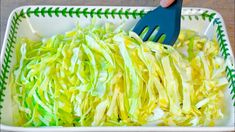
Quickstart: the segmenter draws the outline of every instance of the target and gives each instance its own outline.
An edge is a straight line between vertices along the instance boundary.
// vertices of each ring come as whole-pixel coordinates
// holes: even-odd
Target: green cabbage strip
[[[203,126],[213,126],[219,119],[223,118],[226,111],[224,107],[224,88],[226,88],[228,83],[225,75],[225,67],[223,59],[218,55],[219,48],[217,42],[208,40],[204,38],[200,38],[195,32],[187,30],[182,31],[174,47],[166,46],[158,43],[150,42],[143,42],[139,36],[132,32],[128,34],[122,29],[123,25],[116,28],[113,24],[107,23],[103,26],[96,25],[93,23],[83,28],[78,25],[75,29],[64,34],[54,36],[50,38],[39,41],[35,41],[25,38],[20,38],[16,45],[16,62],[11,72],[9,83],[12,90],[12,95],[14,106],[14,121],[17,125],[26,127],[31,126],[132,126],[138,125]]]

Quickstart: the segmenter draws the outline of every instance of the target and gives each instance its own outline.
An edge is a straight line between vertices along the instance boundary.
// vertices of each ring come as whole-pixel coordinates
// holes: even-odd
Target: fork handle
[[[176,0],[167,8],[170,9],[181,10],[182,6],[183,0]]]

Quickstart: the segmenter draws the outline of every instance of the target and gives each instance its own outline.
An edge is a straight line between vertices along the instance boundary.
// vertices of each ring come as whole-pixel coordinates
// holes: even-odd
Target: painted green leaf
[[[29,18],[30,17],[31,9],[30,7],[29,7],[26,12],[26,14]]]
[[[52,9],[54,8],[51,7],[49,8],[47,14],[48,12],[48,16],[52,17]]]
[[[62,11],[62,15],[65,17],[67,17],[66,13],[67,15],[67,8],[64,8]]]
[[[129,9],[125,10],[125,16],[128,20],[129,16],[129,13],[130,9],[128,8]]]
[[[132,12],[132,16],[135,20],[136,19],[137,13],[137,9],[136,9]]]
[[[107,8],[104,13],[105,17],[108,18],[109,10],[111,9]]]
[[[73,17],[73,12],[74,14],[73,9],[75,8],[70,8],[69,11],[69,16],[72,17]]]
[[[112,9],[111,14],[112,18],[115,18],[115,14],[117,9]]]
[[[23,18],[25,18],[25,14],[23,8],[20,12],[19,16]]]
[[[102,8],[100,8],[99,10],[98,8],[97,15],[100,19],[101,18]]]
[[[142,9],[139,14],[141,18],[142,17],[145,15],[144,9]]]
[[[188,16],[189,20],[192,20],[192,17],[190,15]]]
[[[38,17],[39,17],[39,7],[37,7],[34,11],[34,15]]]
[[[119,8],[118,15],[121,20],[122,19],[123,9],[122,7],[120,10]]]
[[[181,18],[183,20],[186,18],[182,15]]]
[[[45,16],[45,11],[46,7],[44,7],[41,9],[41,13],[44,18]]]
[[[77,8],[76,11],[76,16],[79,17],[80,17],[80,8]]]
[[[58,6],[55,10],[55,14],[58,18],[59,16],[59,8]]]
[[[88,11],[87,13],[88,8],[84,8],[82,12],[85,17],[87,18],[87,17]]]

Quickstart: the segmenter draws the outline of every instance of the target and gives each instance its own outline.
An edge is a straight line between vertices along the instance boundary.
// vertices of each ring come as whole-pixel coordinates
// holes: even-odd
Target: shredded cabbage
[[[219,48],[216,41],[200,37],[194,31],[186,30],[181,31],[179,38],[173,47],[149,41],[143,42],[139,36],[132,32],[128,34],[120,27],[115,28],[113,24],[107,23],[103,26],[98,26],[93,23],[85,27],[78,26],[71,31],[39,41],[35,41],[25,38],[20,38],[16,45],[16,62],[10,76],[9,80],[12,90],[12,95],[16,109],[14,111],[14,120],[17,125],[22,126],[124,126],[147,125],[147,124],[165,126],[213,126],[219,119],[223,118],[224,110],[224,89],[228,85],[225,73],[225,67],[223,59],[219,56]]]

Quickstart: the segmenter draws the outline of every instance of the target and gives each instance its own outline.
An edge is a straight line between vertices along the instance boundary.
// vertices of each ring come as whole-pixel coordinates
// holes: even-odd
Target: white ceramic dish
[[[221,54],[225,59],[227,66],[226,70],[228,79],[230,84],[230,88],[227,88],[225,94],[228,112],[224,118],[214,127],[151,127],[78,127],[50,127],[32,128],[15,127],[12,122],[11,92],[8,86],[8,74],[11,69],[11,66],[14,62],[14,45],[17,37],[27,37],[33,39],[38,39],[38,35],[45,37],[49,37],[55,34],[62,33],[72,29],[76,24],[78,22],[83,25],[89,23],[93,16],[95,17],[98,23],[111,22],[115,24],[126,23],[125,29],[130,30],[142,15],[143,16],[147,11],[152,9],[152,7],[104,7],[62,6],[26,6],[15,9],[11,14],[9,18],[1,53],[0,65],[1,70],[0,77],[0,106],[2,106],[1,111],[1,130],[18,131],[122,131],[120,130],[129,131],[164,131],[162,130],[173,131],[178,130],[183,131],[196,130],[212,131],[229,130],[233,131],[235,126],[234,117],[234,108],[235,103],[233,99],[235,96],[235,81],[234,58],[223,20],[220,14],[210,9],[194,8],[183,8],[182,13],[182,18],[181,27],[184,29],[190,29],[195,31],[202,35],[204,35],[211,39],[216,37],[219,43]]]

